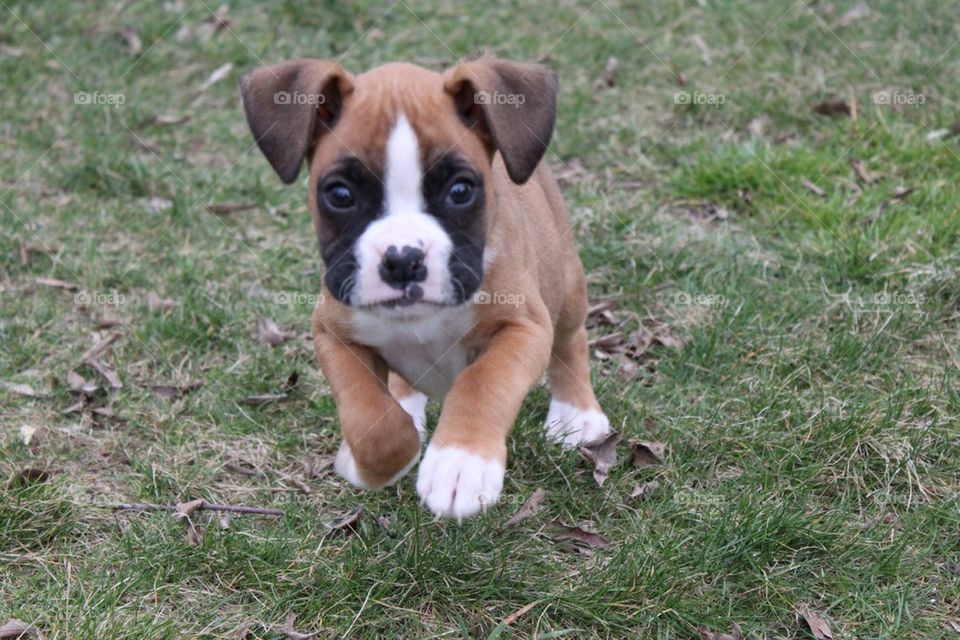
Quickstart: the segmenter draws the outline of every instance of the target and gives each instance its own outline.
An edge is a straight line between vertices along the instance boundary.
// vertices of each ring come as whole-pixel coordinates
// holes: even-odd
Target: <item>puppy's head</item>
[[[284,183],[294,182],[305,159],[309,166],[309,202],[325,268],[324,281],[331,295],[347,305],[386,314],[410,315],[426,311],[433,305],[457,305],[469,300],[482,281],[485,240],[496,208],[490,169],[498,152],[512,181],[519,184],[529,179],[545,151],[553,130],[556,100],[556,77],[544,67],[494,59],[480,59],[459,64],[442,75],[408,64],[389,64],[355,77],[330,60],[296,60],[257,69],[240,80],[246,117],[259,147]]]

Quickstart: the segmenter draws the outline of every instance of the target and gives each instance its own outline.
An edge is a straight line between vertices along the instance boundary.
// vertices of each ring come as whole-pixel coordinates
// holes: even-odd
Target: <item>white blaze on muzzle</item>
[[[352,305],[362,306],[389,303],[429,302],[447,304],[453,300],[449,269],[449,260],[453,244],[449,236],[437,220],[427,212],[422,192],[423,173],[417,135],[401,111],[387,140],[384,187],[384,214],[370,224],[358,239],[354,248],[358,266],[355,288],[350,301]]]

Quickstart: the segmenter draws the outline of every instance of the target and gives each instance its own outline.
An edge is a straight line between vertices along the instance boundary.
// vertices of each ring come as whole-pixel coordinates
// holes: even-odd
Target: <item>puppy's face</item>
[[[469,300],[482,281],[486,228],[490,156],[484,144],[459,118],[439,75],[405,65],[390,65],[355,79],[353,90],[329,134],[320,136],[310,163],[311,207],[326,268],[325,283],[332,295],[345,304],[387,314],[411,314],[434,305],[457,305]]]
[[[304,158],[310,163],[310,206],[325,268],[324,282],[331,295],[344,304],[385,315],[416,316],[440,305],[459,305],[469,300],[482,281],[485,242],[495,209],[490,166],[494,153],[500,151],[510,177],[519,184],[527,180],[544,152],[553,128],[555,98],[555,76],[541,67],[488,59],[463,63],[443,75],[411,65],[390,63],[355,78],[330,61],[302,60],[260,69],[242,79],[243,97],[249,123],[263,152],[286,182],[294,181]]]

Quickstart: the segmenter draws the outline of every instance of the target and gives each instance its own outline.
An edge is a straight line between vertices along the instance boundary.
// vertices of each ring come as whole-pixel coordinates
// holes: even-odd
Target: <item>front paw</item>
[[[421,450],[421,439],[412,419],[398,403],[392,401],[381,413],[376,410],[341,411],[341,421],[344,438],[335,460],[335,469],[340,475],[359,488],[374,489],[394,484],[416,464]]]
[[[341,444],[334,461],[334,468],[339,475],[358,488],[366,490],[394,485],[407,474],[419,459],[419,451],[398,471],[392,476],[384,480],[380,479],[369,482],[361,473],[349,444],[344,440]]]
[[[593,409],[580,409],[570,404],[553,398],[551,401],[545,426],[545,431],[548,439],[559,444],[565,448],[572,449],[582,444],[599,441],[610,433],[610,426],[608,418],[601,412]]]
[[[458,522],[487,509],[498,501],[502,490],[505,469],[502,461],[486,459],[459,447],[438,447],[432,444],[427,449],[420,465],[416,489],[422,501],[437,516],[455,518]]]

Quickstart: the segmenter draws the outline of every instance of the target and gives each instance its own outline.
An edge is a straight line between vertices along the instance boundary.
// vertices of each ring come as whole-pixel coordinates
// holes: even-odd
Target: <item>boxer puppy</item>
[[[408,64],[387,64],[355,77],[330,60],[301,59],[257,69],[240,80],[247,121],[261,151],[285,184],[295,182],[305,160],[309,168],[309,205],[325,269],[322,295],[313,317],[316,353],[336,400],[343,438],[335,465],[338,472],[356,486],[371,489],[394,484],[417,463],[426,438],[425,411],[428,397],[443,402],[439,422],[420,463],[416,489],[432,513],[461,520],[494,505],[501,493],[506,463],[506,440],[526,395],[547,371],[552,398],[545,426],[546,436],[568,448],[606,436],[610,426],[592,391],[585,320],[587,307],[585,279],[560,189],[543,158],[555,124],[557,77],[543,66],[489,58],[464,61],[442,74]]]

